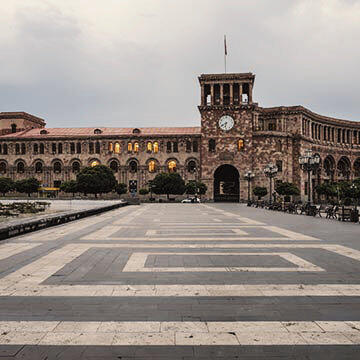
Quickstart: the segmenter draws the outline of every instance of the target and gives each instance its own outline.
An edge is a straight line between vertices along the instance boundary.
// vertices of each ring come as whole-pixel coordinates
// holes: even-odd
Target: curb
[[[4,240],[12,237],[38,230],[62,224],[90,216],[98,214],[125,206],[129,204],[126,202],[122,202],[116,204],[78,211],[73,211],[61,214],[45,216],[40,219],[30,220],[17,224],[0,226],[0,240]]]

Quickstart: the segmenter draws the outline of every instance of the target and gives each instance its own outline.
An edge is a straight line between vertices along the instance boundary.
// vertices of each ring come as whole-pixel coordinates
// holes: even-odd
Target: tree
[[[122,195],[127,193],[127,185],[123,183],[120,183],[116,185],[115,190],[118,195]]]
[[[87,194],[94,194],[96,198],[98,194],[107,193],[112,191],[116,185],[116,180],[112,170],[108,167],[103,165],[98,165],[91,167],[87,167],[81,170],[77,177],[78,191]]]
[[[15,185],[13,180],[9,178],[5,177],[0,177],[0,191],[4,197],[6,193],[11,191],[15,189],[14,188]]]
[[[15,182],[15,188],[17,192],[22,193],[27,193],[30,198],[31,193],[37,192],[40,186],[40,182],[35,178],[26,178],[28,179],[19,180]]]
[[[65,192],[66,193],[72,193],[74,197],[75,195],[75,193],[78,192],[78,185],[77,181],[73,180],[72,180],[64,182],[60,186],[60,190]]]
[[[203,183],[195,180],[190,180],[185,186],[185,193],[191,195],[203,195],[205,194],[207,190],[207,186]]]
[[[268,191],[267,192],[267,188],[263,187],[255,187],[253,190],[253,194],[258,197],[258,201],[259,200],[263,197],[267,195]]]
[[[323,183],[316,186],[315,190],[319,196],[323,195],[325,196],[327,200],[331,197],[333,197],[337,195],[337,191],[336,184],[332,183]]]
[[[276,185],[275,190],[280,196],[284,196],[285,197],[285,201],[290,200],[290,196],[297,195],[301,194],[300,193],[300,190],[293,184],[288,182],[281,182]]]
[[[143,188],[139,190],[139,194],[141,195],[145,195],[149,194],[149,190],[145,188]]]
[[[185,182],[178,173],[159,173],[152,181],[152,189],[154,193],[159,195],[166,194],[168,199],[170,194],[173,195],[182,195],[185,191]]]

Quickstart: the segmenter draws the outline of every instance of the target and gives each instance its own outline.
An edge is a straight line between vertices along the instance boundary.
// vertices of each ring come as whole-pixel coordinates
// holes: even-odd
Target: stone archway
[[[239,192],[240,194],[239,185],[239,173],[237,169],[232,165],[224,164],[217,168],[214,174],[214,202],[239,202]]]

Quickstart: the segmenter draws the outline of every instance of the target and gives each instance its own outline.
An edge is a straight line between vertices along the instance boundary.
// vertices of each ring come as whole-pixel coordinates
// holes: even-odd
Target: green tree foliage
[[[149,190],[145,188],[141,188],[139,191],[140,196],[141,195],[145,195],[149,194]]]
[[[5,177],[0,177],[0,193],[2,193],[4,197],[6,193],[11,191],[14,190],[15,185],[12,179]]]
[[[319,185],[315,189],[318,195],[322,195],[326,196],[326,198],[337,196],[337,191],[336,184],[332,183],[323,183]]]
[[[191,195],[203,195],[205,194],[207,190],[207,186],[203,183],[198,181],[192,180],[193,181],[189,181],[185,186],[185,193]]]
[[[154,193],[159,195],[166,194],[169,200],[169,195],[182,195],[185,191],[185,182],[178,173],[159,173],[152,181],[152,189]]]
[[[122,195],[127,193],[127,185],[123,183],[120,183],[116,185],[115,190],[118,195]]]
[[[276,192],[281,196],[289,196],[298,195],[300,194],[300,190],[293,184],[288,182],[280,182],[282,183],[278,183],[275,188]]]
[[[72,193],[73,195],[74,196],[77,191],[78,193],[78,185],[77,181],[73,180],[71,180],[69,181],[63,182],[60,186],[60,190],[67,193]]]
[[[253,194],[258,197],[259,200],[263,197],[267,195],[268,193],[267,188],[263,187],[255,187],[253,190]]]
[[[37,192],[40,186],[40,182],[35,178],[26,178],[28,179],[19,180],[15,182],[15,188],[17,192],[22,193],[27,193],[30,198],[31,193]]]
[[[112,171],[109,167],[102,165],[98,165],[93,167],[86,167],[80,171],[77,177],[78,191],[87,194],[96,194],[94,195],[111,192],[115,188],[116,184],[116,180],[114,175]]]

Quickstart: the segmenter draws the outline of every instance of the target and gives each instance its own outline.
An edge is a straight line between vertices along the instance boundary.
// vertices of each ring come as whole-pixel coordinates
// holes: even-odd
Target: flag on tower
[[[224,43],[225,57],[227,54],[227,46],[226,39],[226,35],[224,35]]]

